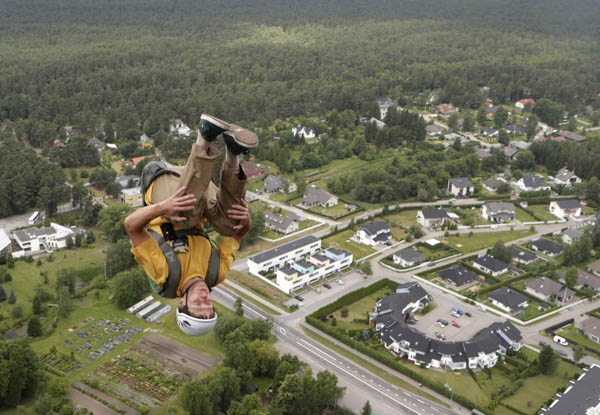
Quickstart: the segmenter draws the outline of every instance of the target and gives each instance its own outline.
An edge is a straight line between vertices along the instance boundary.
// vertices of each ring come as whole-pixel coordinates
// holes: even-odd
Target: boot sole
[[[233,141],[238,145],[241,147],[248,149],[252,149],[258,146],[258,140],[257,140],[253,143],[243,142],[237,139],[236,135],[235,134],[235,130],[228,130],[230,131],[226,131],[222,134],[232,137]],[[243,129],[239,129],[240,131]]]
[[[207,114],[202,114],[200,118],[206,120],[224,130],[229,130],[231,127],[231,125],[222,120]]]

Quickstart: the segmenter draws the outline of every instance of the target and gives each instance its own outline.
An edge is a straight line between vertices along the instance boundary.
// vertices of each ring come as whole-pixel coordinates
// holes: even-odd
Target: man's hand
[[[241,198],[241,205],[234,204],[228,211],[229,218],[240,222],[232,227],[237,230],[237,233],[232,236],[240,243],[245,234],[250,230],[251,226],[251,216],[249,211],[245,200]]]
[[[197,201],[196,197],[192,194],[184,195],[185,191],[185,187],[182,187],[167,199],[160,203],[160,207],[163,216],[167,217],[172,222],[180,222],[186,220],[187,218],[183,216],[179,216],[181,212],[193,210],[196,205]]]

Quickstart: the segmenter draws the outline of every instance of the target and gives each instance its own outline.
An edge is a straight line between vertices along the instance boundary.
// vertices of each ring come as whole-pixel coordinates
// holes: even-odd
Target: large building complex
[[[304,258],[304,257],[318,253],[321,247],[321,240],[311,235],[310,235],[263,252],[248,258],[247,262],[250,273],[256,276],[262,276],[261,273],[266,273],[277,269],[287,264]]]

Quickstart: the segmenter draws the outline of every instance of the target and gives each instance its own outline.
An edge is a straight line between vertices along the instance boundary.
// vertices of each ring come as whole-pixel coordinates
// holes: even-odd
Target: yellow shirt
[[[210,242],[205,237],[198,235],[192,235],[188,237],[188,253],[178,253],[177,257],[181,265],[181,276],[177,290],[177,295],[182,296],[182,288],[189,279],[197,276],[205,279],[211,252]],[[167,261],[157,242],[151,237],[141,244],[131,249],[137,262],[141,265],[147,274],[155,284],[162,286],[166,281],[169,273]],[[222,237],[218,249],[220,257],[220,268],[216,285],[220,284],[224,279],[232,264],[235,259],[235,253],[239,248],[239,243],[232,237]],[[147,227],[161,234],[160,225],[168,221],[162,217],[151,220]],[[204,218],[196,227],[203,230]],[[147,196],[152,190],[152,184],[146,193]]]

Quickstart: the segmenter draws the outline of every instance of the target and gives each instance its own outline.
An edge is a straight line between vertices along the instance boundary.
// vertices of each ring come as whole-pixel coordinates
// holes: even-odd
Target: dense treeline
[[[481,85],[490,85],[490,96],[499,102],[510,102],[523,96],[525,85],[536,98],[545,97],[571,111],[598,100],[598,9],[593,1],[578,0],[567,5],[560,1],[498,2],[491,0],[416,1],[390,2],[332,1],[278,2],[271,0],[248,3],[241,1],[178,1],[138,0],[120,3],[109,0],[72,2],[31,0],[4,2],[0,26],[0,39],[5,47],[0,75],[0,120],[11,120],[13,130],[37,146],[49,146],[65,124],[75,124],[84,133],[95,134],[95,127],[110,121],[119,137],[143,130],[150,133],[166,129],[169,119],[179,116],[193,126],[202,111],[261,125],[292,115],[350,109],[362,114],[370,110],[374,99],[385,95],[407,104],[425,104],[428,96],[422,91],[435,91],[439,100],[477,109],[482,104]]]

